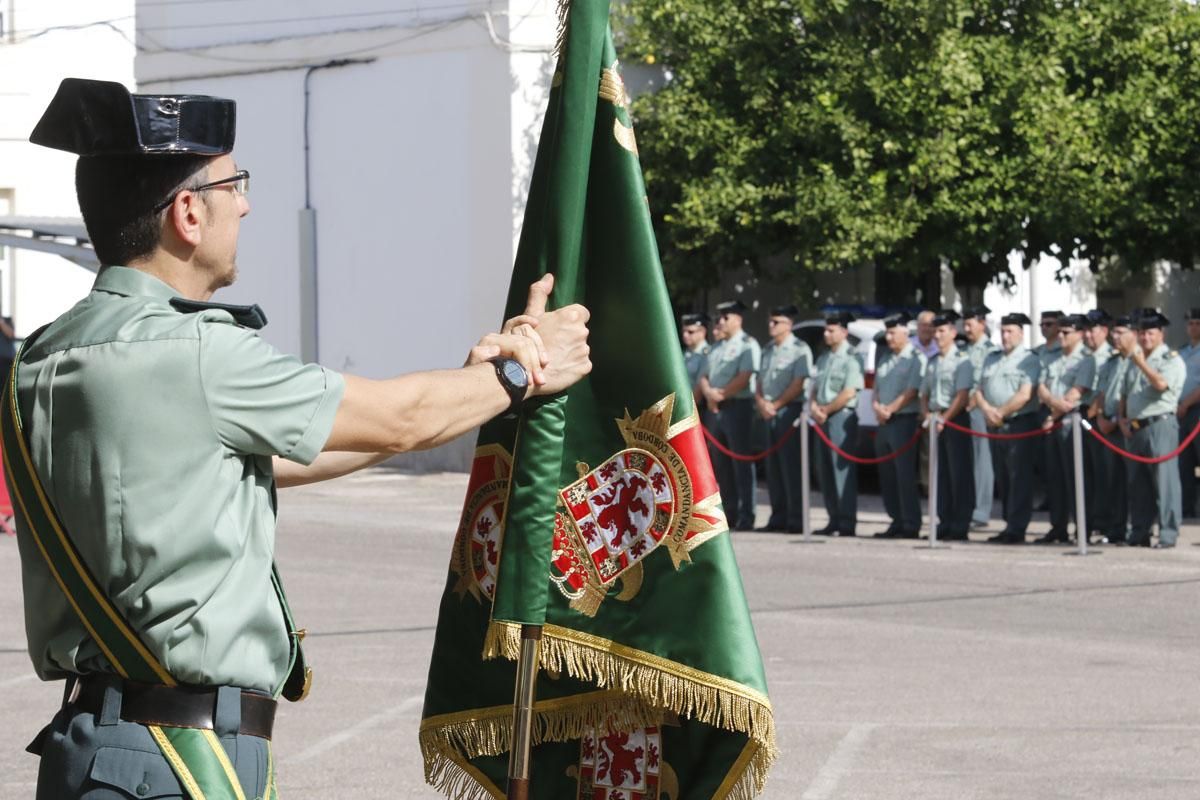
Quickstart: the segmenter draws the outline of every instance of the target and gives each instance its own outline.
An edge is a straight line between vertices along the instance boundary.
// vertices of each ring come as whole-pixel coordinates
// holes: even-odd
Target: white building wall
[[[11,192],[12,204],[0,199],[0,212],[30,216],[80,216],[74,190],[74,156],[28,144],[29,134],[64,77],[86,77],[132,83],[134,50],[133,42],[134,0],[0,0],[6,34],[0,37],[0,196]],[[88,291],[95,274],[60,257],[26,250],[9,249],[0,263],[0,306],[4,314],[13,316],[18,334],[23,336],[56,317]]]
[[[222,302],[259,302],[271,321],[263,336],[282,349],[301,354],[308,317],[301,293],[300,211],[305,207],[304,82],[308,68],[344,58],[370,62],[313,70],[309,82],[308,192],[317,227],[316,359],[334,369],[371,377],[459,365],[478,337],[500,324],[549,82],[556,18],[551,0],[473,3],[444,0],[397,11],[390,3],[352,0],[338,4],[263,2],[202,5],[139,3],[138,92],[205,92],[238,101],[237,163],[252,172],[249,216],[241,224],[238,282],[214,298]],[[469,436],[452,447],[417,459],[426,467],[465,466],[474,441]]]

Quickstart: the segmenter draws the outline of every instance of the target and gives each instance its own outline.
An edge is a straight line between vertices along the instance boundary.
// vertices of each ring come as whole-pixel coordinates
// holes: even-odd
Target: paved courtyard
[[[1196,800],[1200,791],[1200,527],[1190,525],[1174,551],[1106,548],[1088,558],[1066,556],[1068,548],[1004,547],[973,543],[932,551],[907,542],[844,538],[807,546],[786,535],[736,534],[734,540],[766,666],[783,751],[764,796],[773,799],[907,800],[1038,799],[1049,798]],[[437,608],[465,483],[464,474],[413,475],[377,470],[327,485],[282,491],[278,555],[296,617],[310,632],[306,649],[317,676],[310,699],[281,707],[277,750],[283,798],[437,798],[423,782],[416,736]],[[37,762],[22,749],[58,706],[60,687],[35,680],[25,651],[16,542],[0,536],[0,798],[32,798]],[[860,535],[884,528],[877,497],[865,497]]]

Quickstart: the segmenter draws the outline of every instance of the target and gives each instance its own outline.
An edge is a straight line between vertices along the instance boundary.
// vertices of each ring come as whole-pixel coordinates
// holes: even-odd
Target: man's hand
[[[1106,417],[1101,415],[1102,416],[1097,417],[1097,425],[1102,433],[1105,435],[1111,435],[1118,425]]]
[[[993,406],[988,406],[984,411],[985,419],[988,426],[996,428],[1002,427],[1004,422],[1003,417],[998,409]]]
[[[755,399],[758,412],[764,421],[769,421],[775,417],[776,411],[772,402],[767,400],[762,395],[756,395]]]
[[[1132,437],[1132,429],[1129,421],[1123,417],[1119,419],[1119,426],[1124,438],[1128,439]]]
[[[824,407],[814,402],[812,406],[812,418],[819,424],[825,424],[828,419],[828,415],[825,410]]]

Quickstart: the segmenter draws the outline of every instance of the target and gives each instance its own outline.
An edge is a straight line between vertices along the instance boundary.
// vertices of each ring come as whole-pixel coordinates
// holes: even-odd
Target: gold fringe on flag
[[[776,737],[771,704],[766,696],[748,687],[606,639],[555,625],[545,625],[538,654],[541,668],[553,672],[565,672],[573,678],[594,684],[601,689],[611,689],[660,710],[665,709],[706,724],[747,735],[750,739],[747,750],[729,775],[733,781],[725,796],[739,800],[749,800],[762,791],[769,768],[777,756]],[[520,625],[493,621],[485,639],[483,658],[501,657],[515,661],[520,651]],[[645,723],[636,723],[629,727],[640,727]],[[572,730],[587,727],[571,725]]]

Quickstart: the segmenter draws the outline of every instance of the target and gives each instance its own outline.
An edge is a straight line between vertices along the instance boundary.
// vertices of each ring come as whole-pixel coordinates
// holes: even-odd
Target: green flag
[[[775,753],[774,726],[761,659],[683,361],[654,238],[628,107],[609,28],[607,0],[562,1],[560,52],[538,152],[505,317],[521,314],[528,286],[548,271],[557,277],[550,307],[580,302],[590,309],[592,374],[557,399],[526,409],[517,421],[495,420],[481,430],[441,607],[420,735],[427,780],[453,798],[503,797],[511,732],[513,693],[521,624],[544,625],[535,711],[532,792],[537,798],[607,800],[751,797],[760,791]]]

